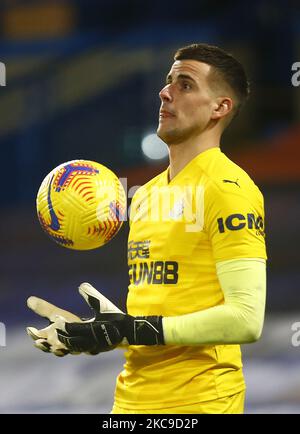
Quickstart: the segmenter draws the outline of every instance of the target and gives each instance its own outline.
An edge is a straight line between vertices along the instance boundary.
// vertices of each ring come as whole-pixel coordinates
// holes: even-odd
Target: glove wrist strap
[[[133,335],[128,340],[129,344],[136,345],[163,345],[164,341],[162,321],[162,316],[148,316],[144,317],[135,317],[133,323]]]

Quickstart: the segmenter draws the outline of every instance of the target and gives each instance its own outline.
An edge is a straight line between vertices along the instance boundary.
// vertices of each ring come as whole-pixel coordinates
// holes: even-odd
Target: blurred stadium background
[[[40,229],[35,213],[35,196],[41,181],[48,172],[60,163],[76,158],[93,159],[108,166],[120,176],[128,178],[128,187],[142,184],[167,166],[167,159],[147,159],[141,146],[144,137],[156,130],[159,102],[158,93],[164,82],[175,49],[192,42],[206,42],[219,45],[236,55],[246,66],[252,82],[252,96],[246,108],[224,136],[223,150],[252,176],[265,195],[269,263],[266,323],[262,339],[258,343],[243,346],[245,373],[248,388],[246,413],[300,413],[300,348],[292,345],[292,323],[300,321],[299,289],[300,149],[300,87],[291,86],[292,64],[300,59],[300,10],[298,1],[268,0],[210,2],[206,0],[191,1],[91,0],[38,1],[0,0],[0,61],[6,64],[6,87],[0,87],[1,207],[0,320],[6,327],[6,346],[0,346],[0,413],[110,412],[116,376],[122,366],[122,354],[117,351],[94,357],[68,357],[59,359],[35,350],[25,332],[26,325],[38,324],[38,319],[26,307],[26,298],[33,293],[85,316],[89,312],[77,292],[78,283],[89,281],[121,307],[125,307],[127,289],[126,248],[127,224],[109,245],[92,252],[76,252],[61,248],[49,240]]]

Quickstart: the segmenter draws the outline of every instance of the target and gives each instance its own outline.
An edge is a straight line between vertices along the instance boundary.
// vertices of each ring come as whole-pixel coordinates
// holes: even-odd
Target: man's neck
[[[207,150],[212,148],[219,147],[219,140],[202,140],[200,136],[197,140],[193,139],[179,144],[173,145],[169,145],[169,156],[170,160],[169,173],[169,181],[171,181],[186,165],[198,155],[203,152]]]

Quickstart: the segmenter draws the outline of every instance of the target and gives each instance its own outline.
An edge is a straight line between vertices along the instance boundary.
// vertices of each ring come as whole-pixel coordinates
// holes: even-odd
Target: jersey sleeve
[[[247,191],[239,192],[232,192],[231,186],[228,190],[222,189],[217,185],[210,185],[205,193],[204,219],[205,229],[212,247],[213,255],[215,262],[231,259],[246,258],[267,258],[265,242],[265,226],[264,203],[263,197],[260,191],[255,185]]]

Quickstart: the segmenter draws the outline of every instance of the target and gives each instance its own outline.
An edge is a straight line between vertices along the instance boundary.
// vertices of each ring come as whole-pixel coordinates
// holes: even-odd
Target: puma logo
[[[223,179],[223,182],[226,183],[231,183],[236,184],[240,189],[240,185],[238,183],[238,179],[235,181],[230,180],[226,179]]]

